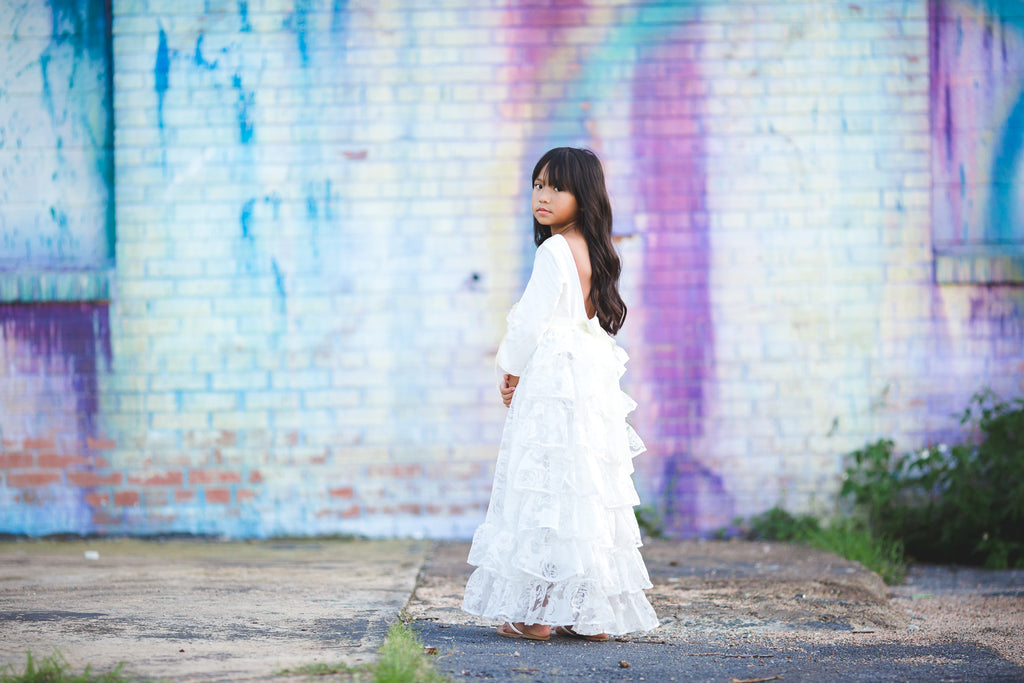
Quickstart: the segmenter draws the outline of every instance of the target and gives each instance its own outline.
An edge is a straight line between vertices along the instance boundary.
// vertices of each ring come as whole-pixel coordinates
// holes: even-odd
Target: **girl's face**
[[[549,184],[547,176],[547,165],[541,171],[534,183],[532,195],[532,205],[533,215],[540,224],[550,227],[552,234],[564,232],[574,226],[578,212],[578,206],[575,196],[569,191]]]

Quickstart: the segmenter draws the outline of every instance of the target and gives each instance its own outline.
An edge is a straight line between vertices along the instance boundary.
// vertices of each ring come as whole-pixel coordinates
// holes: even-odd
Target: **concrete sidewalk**
[[[0,543],[0,668],[9,663],[22,672],[26,650],[43,657],[58,649],[77,670],[90,663],[94,671],[109,670],[124,660],[124,672],[147,678],[198,681],[286,681],[306,678],[275,676],[275,671],[319,662],[356,664],[372,661],[388,627],[408,600],[429,543],[410,541],[308,540],[253,542],[159,541],[110,540],[106,541]],[[88,559],[86,553],[98,553],[98,559]]]
[[[891,589],[858,565],[829,554],[792,545],[767,543],[651,541],[643,550],[655,587],[648,593],[663,625],[656,631],[601,644],[554,638],[544,644],[498,638],[490,625],[458,610],[470,568],[464,563],[469,544],[321,539],[259,542],[152,541],[26,542],[0,544],[0,663],[22,667],[26,650],[43,656],[58,648],[76,668],[110,669],[122,660],[129,675],[177,681],[307,681],[305,676],[278,676],[275,671],[314,663],[371,662],[389,624],[404,607],[427,644],[438,649],[437,666],[451,678],[533,681],[787,680],[1024,680],[1024,573],[918,567],[905,585]]]

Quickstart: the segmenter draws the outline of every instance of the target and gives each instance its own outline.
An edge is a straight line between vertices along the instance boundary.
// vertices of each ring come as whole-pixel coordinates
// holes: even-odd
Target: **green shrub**
[[[767,540],[794,541],[798,542],[805,541],[814,533],[820,531],[820,523],[817,518],[810,515],[795,516],[780,507],[776,506],[765,512],[754,516],[748,519],[744,535],[751,540],[763,539]]]
[[[872,532],[879,537],[900,539],[909,555],[921,561],[983,565],[990,568],[1024,567],[1024,401],[1004,402],[987,390],[976,395],[961,417],[961,425],[972,424],[972,439],[951,448],[942,443],[912,454],[894,455],[892,441],[881,440],[851,454],[840,496],[851,498],[858,512],[865,516]]]

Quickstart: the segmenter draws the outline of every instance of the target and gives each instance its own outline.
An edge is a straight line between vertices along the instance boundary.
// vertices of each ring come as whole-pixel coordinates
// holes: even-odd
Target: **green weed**
[[[7,665],[0,673],[0,683],[125,683],[130,680],[121,674],[123,663],[118,664],[114,670],[106,673],[93,673],[88,665],[82,673],[75,673],[63,655],[56,651],[52,655],[36,660],[29,651],[26,656],[25,670],[18,674],[11,665]]]
[[[942,443],[917,452],[895,455],[893,441],[880,440],[850,454],[841,495],[850,499],[876,536],[901,540],[908,554],[922,561],[983,565],[990,568],[1024,567],[1024,401],[1004,402],[988,390],[975,395],[959,421],[972,427],[972,439],[950,447]]]
[[[306,675],[312,677],[335,677],[334,680],[343,680],[358,683],[363,680],[371,680],[375,683],[448,683],[448,679],[437,672],[433,664],[425,653],[424,645],[417,635],[402,619],[390,626],[384,642],[379,651],[379,658],[376,664],[357,667],[351,667],[341,663],[334,664],[316,663],[277,671],[276,675]]]
[[[342,662],[331,664],[320,662],[316,662],[289,669],[276,670],[275,675],[305,675],[311,677],[321,677],[332,676],[339,680],[351,681],[353,683],[358,683],[363,680],[369,680],[373,673],[372,666],[368,665],[356,666],[350,666]]]
[[[433,664],[424,653],[424,646],[418,635],[402,621],[397,621],[389,628],[387,636],[380,650],[380,657],[374,669],[374,683],[444,683],[449,680],[436,671]]]
[[[764,539],[800,543],[831,552],[861,564],[880,575],[887,584],[899,583],[905,577],[906,567],[901,543],[874,534],[866,523],[847,517],[837,517],[826,527],[813,515],[794,515],[779,507],[775,507],[765,512],[754,516],[739,525],[744,536],[750,539]]]
[[[907,567],[902,543],[874,535],[867,525],[853,518],[841,518],[834,519],[827,527],[820,528],[808,534],[806,541],[809,545],[831,552],[858,563],[875,572],[888,584],[898,584],[904,579]]]

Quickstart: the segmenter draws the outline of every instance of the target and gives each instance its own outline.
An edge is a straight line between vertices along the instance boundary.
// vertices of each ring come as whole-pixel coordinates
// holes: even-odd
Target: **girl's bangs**
[[[547,180],[548,184],[570,192],[575,195],[577,183],[572,172],[573,161],[570,150],[562,148],[553,150],[538,162],[534,172],[533,181],[537,179],[546,166],[547,170]]]

